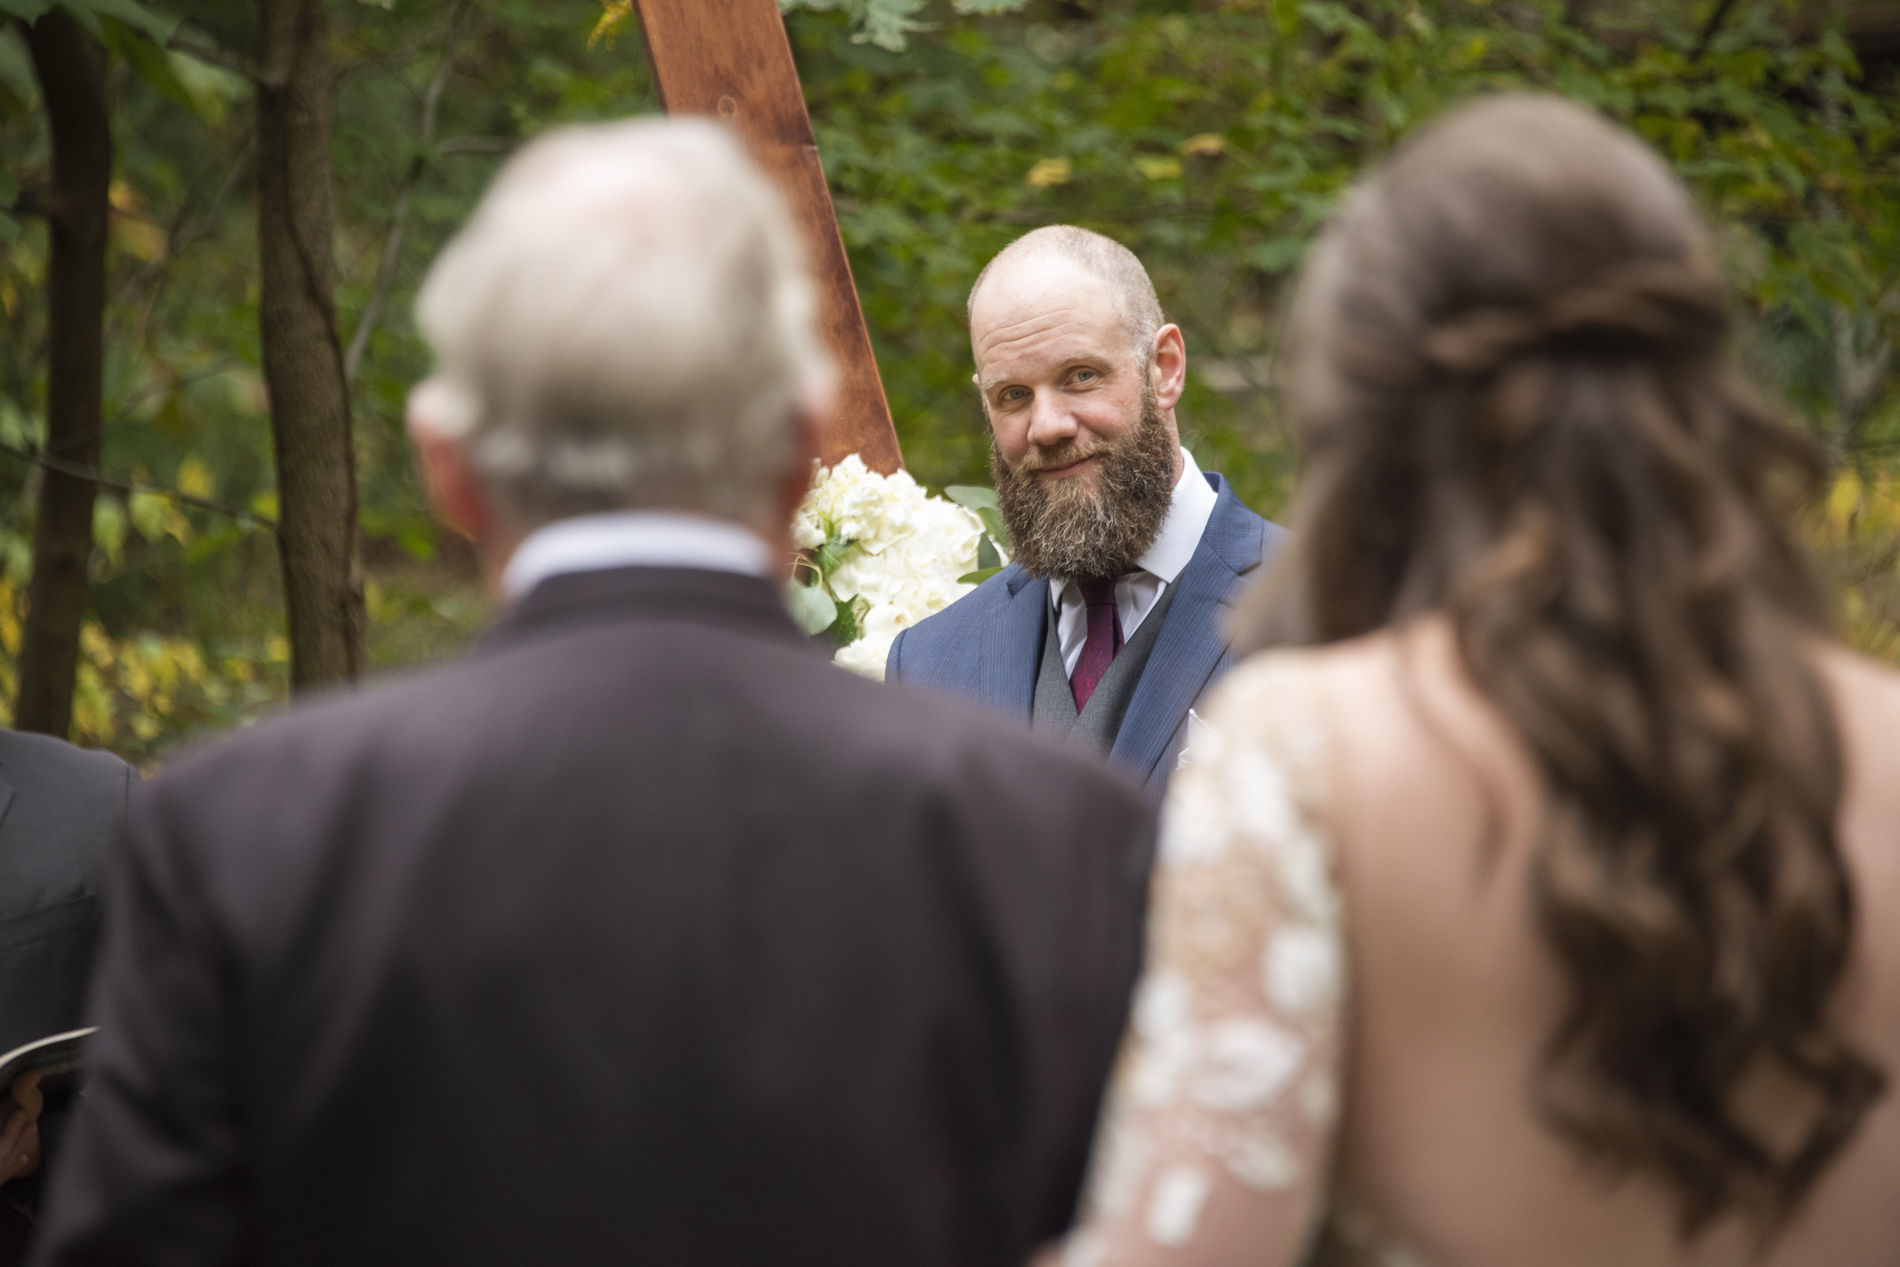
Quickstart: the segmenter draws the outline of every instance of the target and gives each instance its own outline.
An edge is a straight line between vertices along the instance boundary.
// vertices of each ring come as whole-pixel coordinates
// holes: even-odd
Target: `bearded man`
[[[1226,634],[1226,618],[1240,584],[1277,550],[1285,531],[1249,510],[1220,476],[1202,472],[1179,442],[1175,409],[1185,385],[1186,353],[1180,329],[1165,322],[1151,280],[1134,254],[1110,239],[1075,226],[1050,226],[1025,235],[996,256],[978,276],[968,301],[976,384],[991,431],[993,473],[1001,512],[1013,539],[1013,562],[968,596],[898,636],[887,659],[887,678],[975,698],[1030,722],[1034,729],[1101,751],[1158,797],[1191,741],[1197,701],[1236,660]]]

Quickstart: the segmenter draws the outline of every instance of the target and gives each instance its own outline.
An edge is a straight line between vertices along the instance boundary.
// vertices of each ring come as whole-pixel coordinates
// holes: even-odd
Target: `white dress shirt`
[[[1156,538],[1137,563],[1138,569],[1116,580],[1115,595],[1124,641],[1128,640],[1159,601],[1167,586],[1175,582],[1196,551],[1218,498],[1190,454],[1182,448],[1183,471],[1172,493],[1171,506]],[[1050,589],[1060,650],[1066,673],[1072,674],[1088,636],[1086,608],[1078,585],[1071,579],[1052,579]]]
[[[504,569],[500,583],[503,596],[509,603],[522,599],[542,581],[556,575],[637,566],[697,568],[766,577],[770,574],[771,549],[756,532],[727,521],[681,512],[627,511],[589,514],[560,520],[534,531],[519,546]]]

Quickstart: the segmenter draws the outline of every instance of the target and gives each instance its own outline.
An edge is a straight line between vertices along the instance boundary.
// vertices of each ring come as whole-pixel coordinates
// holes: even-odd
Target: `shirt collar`
[[[760,535],[735,523],[687,513],[651,511],[627,511],[590,514],[563,519],[536,530],[521,543],[504,569],[500,584],[504,599],[517,602],[550,576],[636,566],[693,568],[767,577],[771,562],[771,549]]]
[[[1170,584],[1174,582],[1192,559],[1219,498],[1199,469],[1192,455],[1182,447],[1183,470],[1172,493],[1170,508],[1154,541],[1137,562],[1139,568]]]

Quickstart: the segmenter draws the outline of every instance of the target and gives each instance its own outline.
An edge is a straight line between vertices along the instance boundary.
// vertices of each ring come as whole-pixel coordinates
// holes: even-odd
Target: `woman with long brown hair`
[[[1070,1260],[1102,1263],[1351,1263],[1485,1267],[1900,1263],[1900,1114],[1886,1088],[1900,1061],[1900,676],[1835,643],[1793,519],[1821,472],[1808,441],[1757,401],[1730,366],[1726,301],[1708,235],[1683,188],[1636,138],[1559,99],[1501,95],[1426,128],[1356,190],[1308,264],[1289,330],[1288,391],[1304,454],[1293,543],[1241,616],[1260,654],[1227,680],[1173,787],[1156,877],[1149,963],[1096,1159],[1088,1226],[1069,1243]]]

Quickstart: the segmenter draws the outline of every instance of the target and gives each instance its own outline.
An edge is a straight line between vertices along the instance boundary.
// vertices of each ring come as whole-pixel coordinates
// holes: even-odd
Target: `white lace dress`
[[[1227,679],[1172,784],[1156,870],[1147,966],[1097,1146],[1083,1229],[1071,1237],[1062,1260],[1071,1267],[1115,1267],[1140,1263],[1401,1264],[1417,1260],[1378,1246],[1361,1220],[1342,1215],[1330,1189],[1332,1144],[1339,1107],[1347,965],[1326,815],[1329,750],[1324,713],[1300,655],[1279,653],[1253,659]]]

